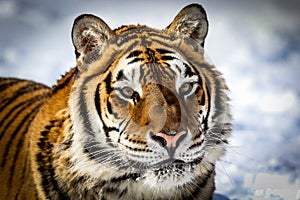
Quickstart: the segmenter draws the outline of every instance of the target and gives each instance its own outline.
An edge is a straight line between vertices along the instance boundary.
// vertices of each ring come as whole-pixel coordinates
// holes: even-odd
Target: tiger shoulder
[[[2,199],[162,199],[213,199],[215,188],[215,165],[224,153],[231,130],[231,118],[227,94],[228,89],[220,72],[204,59],[204,45],[208,30],[207,14],[201,5],[191,4],[182,9],[168,26],[162,31],[145,26],[135,25],[126,26],[113,30],[100,18],[89,14],[81,15],[75,19],[72,30],[72,39],[75,50],[77,66],[68,71],[52,88],[32,81],[13,78],[0,78],[0,191]]]

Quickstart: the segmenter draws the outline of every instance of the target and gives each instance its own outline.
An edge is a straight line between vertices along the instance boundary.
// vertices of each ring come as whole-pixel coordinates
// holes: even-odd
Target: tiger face
[[[96,97],[99,98],[98,114],[106,125],[105,128],[110,139],[110,143],[118,149],[119,155],[122,162],[116,160],[116,164],[121,168],[127,168],[140,173],[149,174],[157,183],[172,182],[176,185],[180,182],[185,182],[187,177],[193,177],[188,173],[193,173],[193,168],[200,163],[204,154],[202,143],[204,142],[203,131],[200,129],[205,127],[205,119],[207,116],[209,105],[208,101],[209,93],[198,71],[190,65],[177,54],[169,50],[161,49],[152,49],[146,48],[144,49],[134,50],[121,57],[115,68],[105,74],[97,87],[96,93]]]
[[[223,153],[230,129],[230,117],[227,104],[226,87],[223,80],[214,67],[205,61],[203,46],[208,26],[206,15],[202,7],[197,5],[192,5],[182,10],[168,27],[161,31],[142,26],[130,26],[113,31],[100,19],[94,16],[86,15],[80,17],[75,20],[73,31],[73,41],[76,51],[79,71],[69,101],[71,117],[73,124],[73,144],[72,148],[73,162],[73,168],[80,172],[95,179],[100,178],[106,180],[126,174],[140,187],[169,190],[190,185],[194,186],[205,181],[205,177],[214,174],[214,166],[216,161]]]

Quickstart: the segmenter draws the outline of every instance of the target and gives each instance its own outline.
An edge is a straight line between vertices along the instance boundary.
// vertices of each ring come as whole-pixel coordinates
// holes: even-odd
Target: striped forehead
[[[120,59],[117,67],[116,68],[116,80],[119,81],[122,79],[135,83],[147,84],[145,83],[147,82],[144,78],[147,76],[149,76],[147,80],[151,81],[151,80],[164,79],[164,80],[169,79],[175,81],[180,81],[180,79],[187,77],[192,77],[198,73],[178,54],[169,50],[164,49],[160,48],[143,48],[141,49],[136,49],[126,54]]]

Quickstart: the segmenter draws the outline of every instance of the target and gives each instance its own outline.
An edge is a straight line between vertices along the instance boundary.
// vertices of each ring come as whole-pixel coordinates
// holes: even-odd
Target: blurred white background
[[[191,3],[198,3],[203,5],[207,12],[210,26],[205,48],[210,59],[224,75],[231,90],[230,96],[234,120],[234,129],[227,155],[218,163],[217,182],[217,191],[233,199],[300,199],[300,86],[298,82],[300,74],[300,1],[261,0],[243,1],[234,0],[196,1],[169,0],[161,1],[134,1],[64,0],[39,1],[29,0],[0,0],[0,76],[6,76],[30,79],[52,86],[60,76],[75,65],[75,58],[74,51],[71,41],[71,27],[76,16],[85,13],[90,13],[99,16],[113,29],[125,24],[144,24],[154,28],[162,29],[169,24],[181,8]]]

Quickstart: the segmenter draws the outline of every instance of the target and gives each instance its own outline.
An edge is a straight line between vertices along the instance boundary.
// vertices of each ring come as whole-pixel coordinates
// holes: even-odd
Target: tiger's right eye
[[[127,87],[122,88],[120,91],[123,97],[128,98],[126,99],[130,99],[132,96],[134,92],[134,90],[130,87],[127,86]]]

